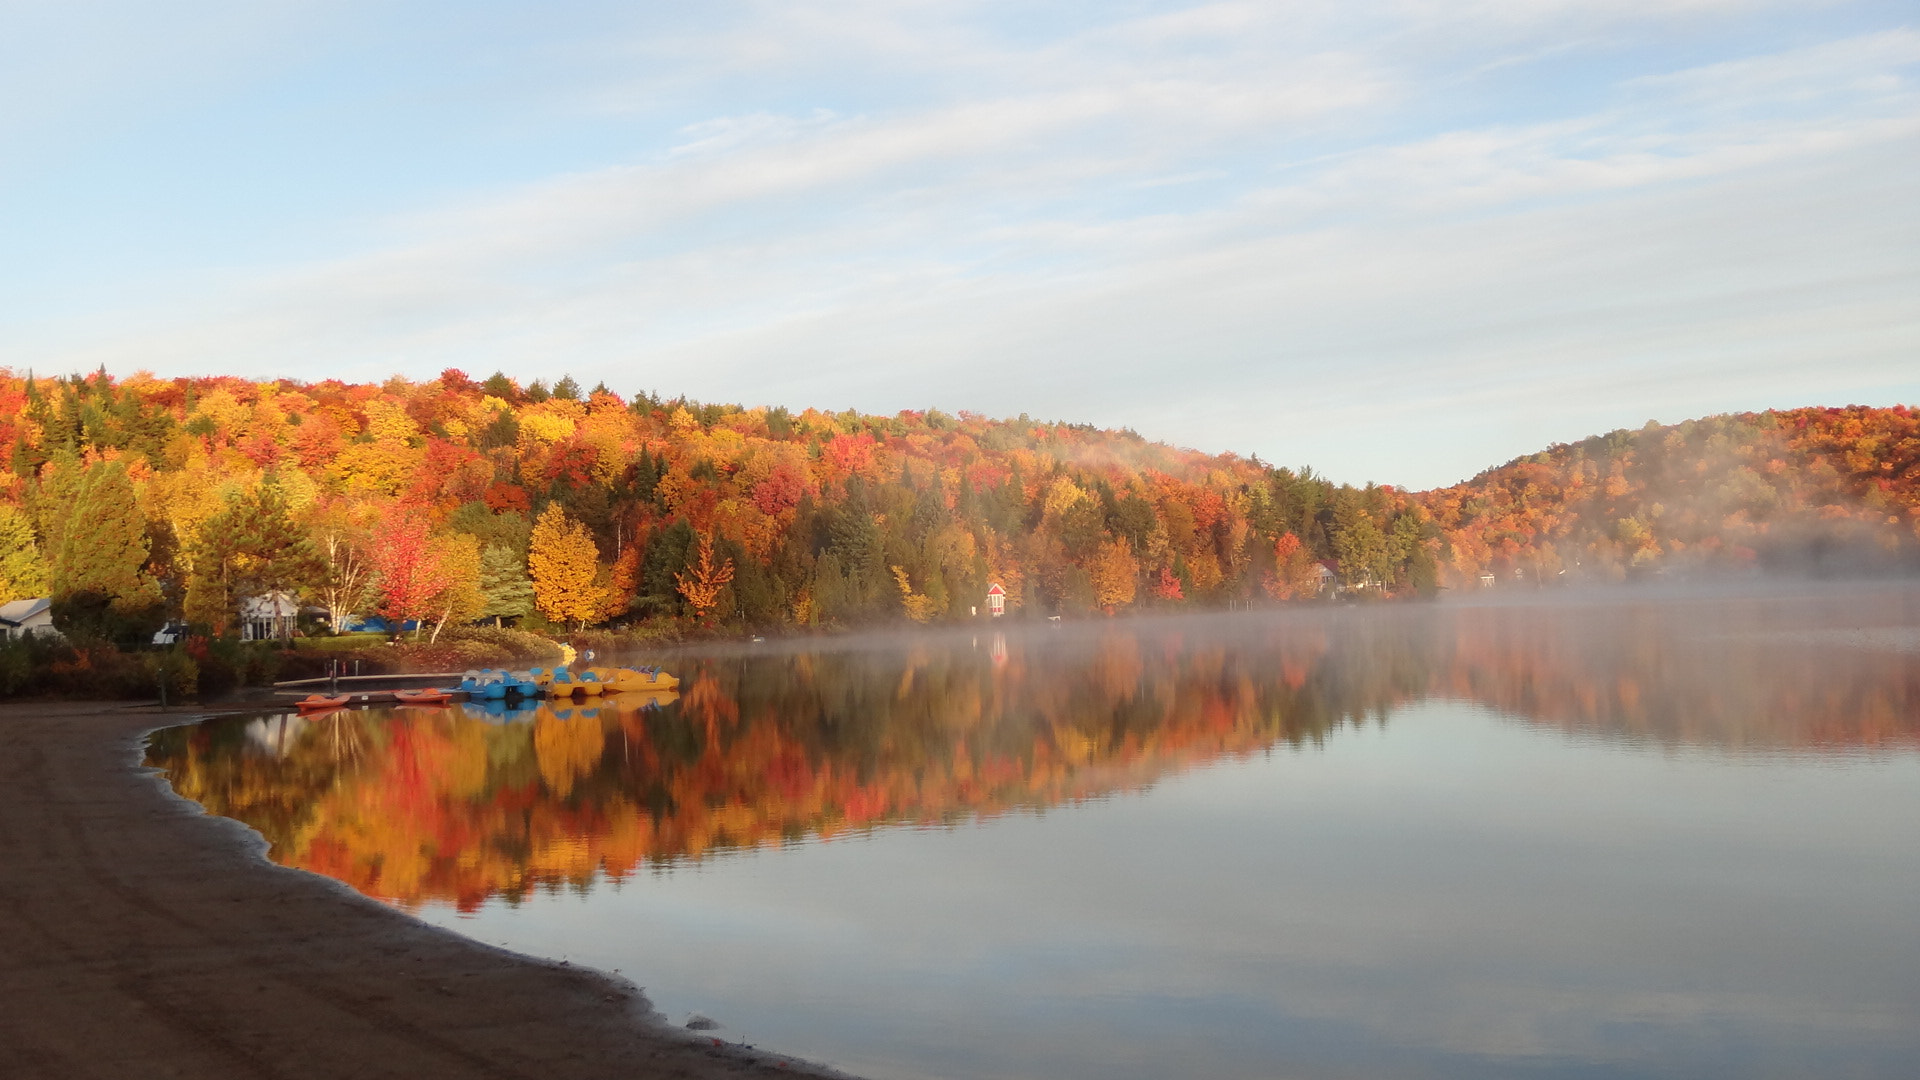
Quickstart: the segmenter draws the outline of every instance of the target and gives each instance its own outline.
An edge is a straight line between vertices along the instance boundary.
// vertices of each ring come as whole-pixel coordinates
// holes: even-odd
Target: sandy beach
[[[326,879],[269,864],[259,835],[174,796],[141,761],[144,734],[190,715],[87,703],[0,706],[0,916],[6,923],[0,957],[0,1077],[56,1080],[83,1077],[301,1078],[480,1077],[484,1078],[838,1076],[830,1070],[669,1027],[654,1014],[637,987],[599,973],[509,954],[426,925]]]

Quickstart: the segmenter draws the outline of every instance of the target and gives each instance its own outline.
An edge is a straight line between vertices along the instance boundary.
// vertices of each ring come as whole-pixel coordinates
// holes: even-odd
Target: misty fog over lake
[[[183,793],[266,834],[276,861],[318,871],[481,941],[625,973],[673,1023],[711,1017],[711,1035],[827,1062],[870,1077],[1718,1077],[1910,1075],[1920,1044],[1920,588],[1880,583],[1811,583],[1771,592],[1548,591],[1478,603],[1323,605],[1238,615],[995,623],[954,631],[740,643],[652,656],[682,677],[680,694],[491,712],[478,706],[214,720],[156,735],[150,757]]]

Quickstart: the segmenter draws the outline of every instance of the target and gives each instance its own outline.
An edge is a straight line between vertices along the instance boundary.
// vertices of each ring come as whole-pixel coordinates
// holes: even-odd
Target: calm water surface
[[[263,831],[277,861],[316,870],[481,940],[627,973],[669,1018],[713,1017],[720,1035],[886,1077],[1912,1077],[1920,1037],[1920,592],[1857,587],[1795,597],[1606,598],[1558,603],[1379,608],[745,646],[674,657],[684,695],[514,714],[418,709],[210,722],[157,735],[151,753],[183,793]]]

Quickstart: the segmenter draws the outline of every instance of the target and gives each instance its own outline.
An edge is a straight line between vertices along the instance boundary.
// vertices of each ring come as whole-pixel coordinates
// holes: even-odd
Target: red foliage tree
[[[397,512],[385,521],[375,537],[371,554],[374,567],[379,576],[380,612],[398,623],[424,616],[433,598],[449,587],[450,579],[431,549],[428,526],[424,520]]]
[[[761,512],[769,516],[775,516],[796,506],[804,493],[804,482],[792,467],[783,463],[752,489],[754,502]]]

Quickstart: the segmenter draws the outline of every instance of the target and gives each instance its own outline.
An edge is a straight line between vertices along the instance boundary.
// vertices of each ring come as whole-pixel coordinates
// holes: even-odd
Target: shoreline
[[[673,1027],[654,1011],[641,989],[618,976],[507,951],[422,922],[330,879],[270,863],[260,834],[176,795],[158,771],[142,766],[148,734],[216,711],[95,702],[0,704],[0,910],[11,924],[8,949],[0,953],[0,1075],[23,1078],[181,1076],[209,1078],[487,1077],[492,1078],[808,1076],[851,1080],[833,1069]]]

